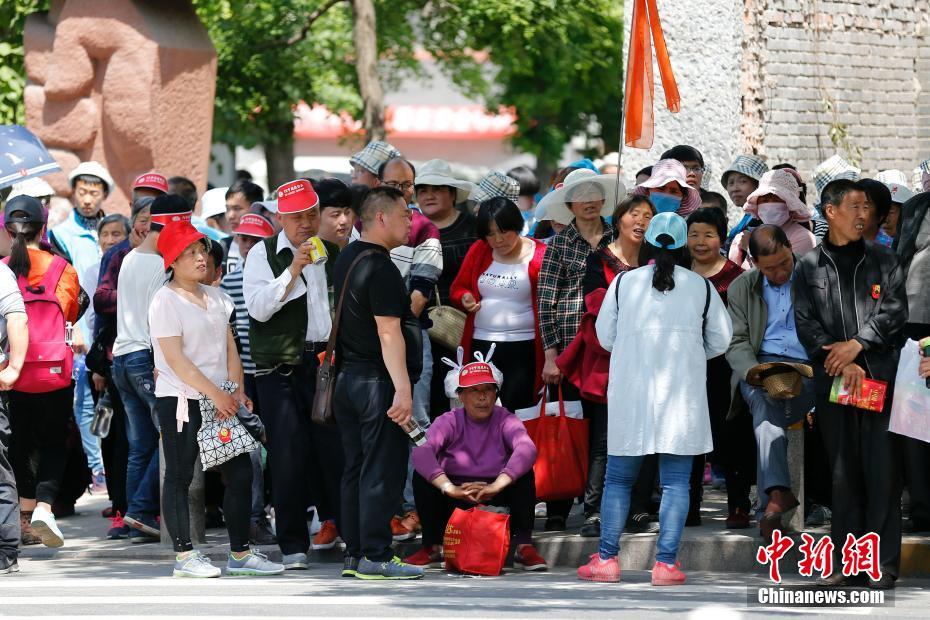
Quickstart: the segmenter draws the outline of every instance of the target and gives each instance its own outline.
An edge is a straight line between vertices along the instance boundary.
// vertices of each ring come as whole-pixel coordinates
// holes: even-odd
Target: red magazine
[[[857,398],[846,389],[843,384],[843,376],[835,377],[831,391],[829,401],[837,404],[853,406],[857,408],[875,412],[881,412],[884,406],[887,387],[887,382],[869,379],[863,379],[861,394]]]

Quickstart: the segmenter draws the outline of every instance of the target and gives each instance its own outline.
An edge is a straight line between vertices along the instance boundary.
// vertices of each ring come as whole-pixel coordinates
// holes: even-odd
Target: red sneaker
[[[400,520],[401,525],[409,531],[415,534],[419,533],[422,529],[418,515],[417,510],[413,510],[406,513]]]
[[[417,534],[406,527],[403,522],[401,517],[393,516],[391,522],[392,536],[394,541],[406,541],[415,538]]]
[[[443,557],[441,552],[437,550],[425,547],[421,547],[420,549],[405,558],[403,561],[409,564],[426,568],[441,568],[443,565]]]
[[[546,561],[537,551],[533,545],[529,544],[525,544],[518,547],[514,555],[514,565],[522,567],[526,571],[546,571],[548,568]]]
[[[315,550],[324,550],[331,549],[335,546],[339,539],[339,535],[337,529],[333,520],[326,520],[321,524],[321,528],[312,539],[312,548]]]
[[[652,576],[651,581],[653,586],[666,586],[683,585],[686,580],[686,576],[680,569],[680,563],[676,561],[674,565],[667,564],[657,561],[652,570]]]
[[[590,581],[615,583],[620,582],[621,574],[621,570],[618,558],[614,557],[604,561],[597,552],[590,556],[590,561],[577,569],[579,579]]]

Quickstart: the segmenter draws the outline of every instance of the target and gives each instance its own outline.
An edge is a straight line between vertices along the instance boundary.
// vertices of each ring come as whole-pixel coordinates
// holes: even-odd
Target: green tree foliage
[[[537,155],[543,168],[558,161],[565,143],[576,133],[588,134],[589,139],[603,139],[605,150],[614,150],[619,142],[620,105],[623,91],[621,53],[623,30],[623,3],[615,0],[587,0],[583,3],[564,0],[440,0],[427,4],[423,13],[426,48],[439,58],[448,74],[462,87],[481,95],[492,109],[499,105],[514,107],[518,118],[514,143],[519,149]],[[468,50],[484,50],[498,73],[491,76],[475,67],[473,56]]]
[[[439,66],[466,95],[485,101],[490,110],[512,106],[518,118],[513,142],[518,149],[537,155],[543,168],[555,165],[565,145],[575,134],[587,134],[592,152],[603,139],[605,151],[614,149],[618,141],[622,78],[621,74],[622,2],[608,0],[376,0],[379,70],[386,91],[398,87],[402,79],[420,73],[415,53],[420,46],[435,57]],[[355,71],[351,5],[344,0],[192,0],[217,49],[218,65],[213,139],[217,142],[291,152],[294,104],[302,100],[318,103],[360,119],[361,103]],[[26,13],[48,9],[48,0],[6,0],[0,3],[0,122],[20,122],[23,117],[22,29]]]
[[[23,41],[23,30],[26,16],[36,11],[48,9],[48,0],[1,0],[0,5],[0,124],[22,124],[25,116],[25,110],[23,102],[23,92],[26,80],[24,66]]]

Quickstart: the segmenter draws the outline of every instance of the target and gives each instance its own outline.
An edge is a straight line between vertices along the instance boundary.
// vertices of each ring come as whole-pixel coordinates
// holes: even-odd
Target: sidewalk
[[[726,516],[725,493],[705,488],[701,526],[685,528],[679,555],[682,566],[698,571],[755,573],[764,574],[767,569],[755,561],[756,552],[761,542],[755,522],[751,529],[730,531],[723,529]],[[138,560],[168,561],[175,553],[165,544],[132,544],[127,540],[107,540],[105,536],[111,522],[100,517],[100,511],[109,505],[106,497],[85,495],[78,502],[76,515],[58,520],[65,538],[65,546],[55,551],[40,545],[22,548],[21,556],[25,558],[66,558],[76,560]],[[576,567],[587,561],[588,556],[597,550],[598,539],[579,537],[577,533],[582,521],[580,506],[576,505],[570,518],[568,532],[542,532],[543,520],[537,519],[536,546],[551,566]],[[625,569],[646,570],[651,569],[654,559],[656,534],[625,534],[622,539],[621,564]],[[905,535],[902,548],[902,576],[930,576],[930,536]],[[209,529],[206,533],[207,544],[197,547],[212,559],[225,560],[228,550],[225,529]],[[317,562],[342,562],[342,550],[338,549],[312,553],[311,560]],[[799,558],[796,544],[783,559],[783,566],[795,565]],[[415,549],[417,542],[398,544],[399,555],[403,556]],[[281,559],[278,547],[264,547],[264,551],[273,559]],[[807,530],[817,538],[830,532],[827,527]]]

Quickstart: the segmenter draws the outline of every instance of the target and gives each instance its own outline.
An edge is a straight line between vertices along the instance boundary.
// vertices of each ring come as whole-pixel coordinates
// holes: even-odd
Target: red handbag
[[[499,576],[506,560],[510,542],[509,515],[488,511],[478,507],[466,510],[455,508],[446,526],[443,542],[443,553],[446,569],[462,573],[487,576]]]
[[[539,418],[523,422],[537,449],[537,458],[533,468],[534,472],[537,498],[542,501],[572,499],[583,494],[588,474],[589,444],[589,420],[569,418],[565,415],[564,402],[560,385],[559,390],[559,416],[545,416],[545,396],[541,403]]]

